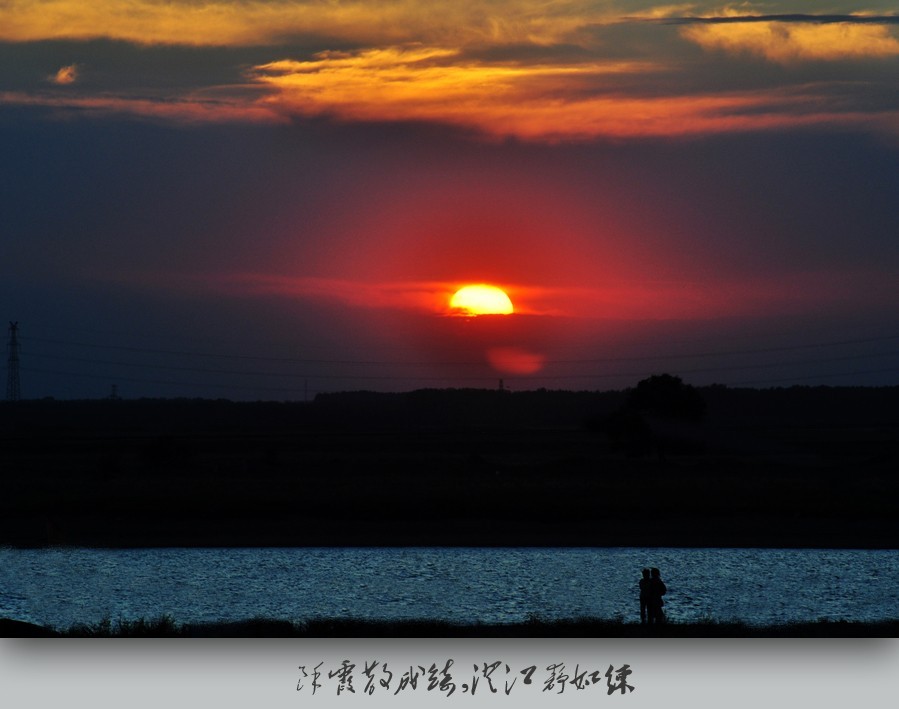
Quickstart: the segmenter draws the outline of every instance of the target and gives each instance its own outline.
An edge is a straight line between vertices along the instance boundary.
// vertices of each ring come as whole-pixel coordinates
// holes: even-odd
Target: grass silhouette
[[[104,619],[92,624],[78,624],[67,629],[59,630],[8,619],[0,619],[0,635],[7,637],[119,638],[453,638],[737,638],[764,637],[823,638],[899,638],[899,619],[870,622],[820,620],[808,622],[771,625],[756,625],[739,622],[705,619],[693,622],[670,622],[663,625],[649,626],[633,622],[586,617],[548,621],[534,615],[520,624],[466,624],[424,619],[396,620],[373,620],[322,618],[299,621],[265,618],[253,618],[241,621],[214,623],[178,623],[168,614],[152,619]]]

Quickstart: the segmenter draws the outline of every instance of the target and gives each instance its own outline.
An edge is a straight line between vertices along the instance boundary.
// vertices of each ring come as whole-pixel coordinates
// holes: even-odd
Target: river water
[[[638,621],[637,583],[642,567],[658,566],[668,587],[665,610],[672,621],[731,620],[762,624],[824,619],[871,621],[899,618],[899,553],[893,550],[556,548],[417,548],[101,549],[55,548],[32,550],[0,548],[0,616],[61,628],[108,619],[153,619],[168,613],[179,623],[233,621],[262,617],[295,620],[329,617],[364,619],[438,619],[458,622],[513,623],[535,616],[548,620],[584,617]]]

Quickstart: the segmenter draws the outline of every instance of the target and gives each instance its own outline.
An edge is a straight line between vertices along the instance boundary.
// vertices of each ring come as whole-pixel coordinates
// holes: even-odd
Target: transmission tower
[[[18,322],[9,322],[8,360],[7,401],[18,401],[20,397],[19,366],[19,345],[17,337],[18,329]]]

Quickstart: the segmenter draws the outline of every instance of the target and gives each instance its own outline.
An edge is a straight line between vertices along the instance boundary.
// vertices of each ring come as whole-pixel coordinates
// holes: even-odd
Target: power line
[[[254,370],[254,371],[220,369],[196,367],[184,367],[171,365],[134,363],[71,357],[60,355],[47,355],[31,353],[31,357],[79,362],[107,366],[118,366],[195,373],[252,376],[275,378],[304,378],[352,380],[393,380],[438,381],[455,378],[454,376],[423,376],[387,375],[330,374],[286,373]],[[491,375],[482,379],[494,381],[496,376]]]
[[[303,378],[311,376],[320,379],[407,380],[425,381],[430,380],[443,380],[453,377],[437,376],[384,375],[322,374],[237,370],[114,361],[35,353],[28,352],[30,357],[86,363],[107,366],[116,366],[196,373],[285,378]],[[709,367],[703,367],[677,370],[681,374],[697,374],[808,365],[860,360],[874,357],[899,356],[899,351],[885,352],[835,357]],[[545,375],[544,378],[562,379],[587,378],[601,376],[642,376],[646,371],[622,372]],[[484,362],[464,363],[469,366],[485,366]],[[546,364],[568,364],[568,362],[549,360]],[[483,378],[495,379],[495,376]],[[460,367],[463,363],[457,363]]]
[[[75,372],[26,367],[23,371],[68,378],[86,378],[192,390],[213,389],[293,396],[323,393],[325,389],[308,389],[307,380],[329,387],[329,391],[355,387],[379,389],[385,387],[405,389],[423,386],[479,387],[493,385],[498,374],[484,361],[425,361],[346,359],[259,356],[196,351],[180,351],[28,337],[25,342],[54,344],[54,354],[25,350],[28,360],[52,360],[84,364],[84,369],[109,368],[107,372]],[[772,370],[803,369],[799,376],[764,379],[730,379],[735,375],[722,376],[722,384],[733,386],[759,386],[854,376],[882,375],[899,371],[892,368],[857,369],[847,372],[808,374],[812,367],[834,364],[899,356],[896,350],[822,357],[826,352],[810,353],[816,349],[894,342],[899,335],[880,336],[774,347],[738,349],[664,355],[578,359],[545,359],[541,371],[523,375],[505,374],[506,380],[533,388],[551,386],[553,382],[589,382],[636,381],[666,369],[685,376]],[[175,357],[206,357],[224,361],[241,362],[247,366],[233,368],[174,362],[131,361],[127,358],[98,359],[64,354],[61,346],[82,347],[103,351]],[[118,376],[114,368],[120,368],[200,375],[204,381],[178,381],[136,376]],[[729,358],[744,356],[806,351],[811,354],[806,357],[771,361],[727,362]],[[274,363],[297,366],[295,372],[273,371],[258,364]],[[709,362],[707,366],[691,366],[686,360],[719,357],[724,363]],[[372,370],[366,373],[351,369],[341,374],[340,367],[370,366]],[[401,372],[414,367],[434,367],[437,372]],[[269,384],[253,385],[250,378],[267,379]],[[440,374],[440,367],[453,367],[452,374]],[[395,370],[385,372],[376,368],[392,366]],[[273,380],[280,380],[284,385],[272,386]],[[629,365],[618,370],[611,365]],[[16,342],[16,361],[20,351]],[[683,363],[674,369],[673,362]]]
[[[324,358],[276,357],[261,355],[246,355],[196,351],[184,351],[89,343],[46,338],[28,337],[27,342],[41,342],[51,344],[151,354],[225,359],[249,361],[265,361],[300,364],[326,364],[364,366],[410,366],[479,365],[483,362],[449,361],[364,360]],[[899,339],[899,334],[878,337],[851,339],[786,346],[659,355],[573,359],[547,359],[544,364],[607,364],[667,360],[676,360],[774,353],[892,341]]]
[[[763,384],[773,384],[800,381],[806,381],[842,377],[864,375],[883,374],[899,372],[899,368],[886,368],[888,369],[870,370],[857,370],[848,372],[830,373],[823,375],[813,375],[797,376],[786,378],[767,380],[744,381],[731,383],[731,386],[755,386]]]
[[[302,392],[321,393],[328,390],[309,389],[305,384],[301,387],[271,387],[225,383],[203,383],[153,379],[134,377],[125,377],[117,376],[111,377],[107,374],[96,374],[81,372],[62,371],[28,367],[22,370],[32,373],[45,374],[66,377],[79,377],[107,381],[114,378],[117,382],[124,382],[184,387],[196,386],[204,388],[235,389],[249,391],[288,392]],[[496,376],[474,377],[446,376],[448,377],[414,378],[399,378],[408,381],[484,382],[496,382]],[[345,379],[364,380],[369,378],[361,376],[357,377],[333,377],[337,379]],[[324,377],[312,377],[313,381]],[[374,377],[370,379],[383,379],[380,377]]]
[[[121,377],[115,376],[115,381],[123,382],[184,387],[189,386],[198,386],[205,388],[233,389],[253,391],[288,392],[301,391],[301,388],[281,387],[261,387],[235,384],[207,383],[199,384],[180,381],[172,381],[130,377]],[[80,377],[107,381],[111,378],[107,374],[100,375],[81,372],[69,372],[28,367],[23,370],[28,372],[67,377]]]
[[[230,372],[226,370],[212,370],[192,369],[161,366],[156,368],[165,370],[186,371],[219,374],[232,374],[290,379],[337,381],[400,381],[409,383],[420,382],[494,382],[497,375],[479,376],[458,374],[441,376],[375,375],[282,374],[266,372]],[[652,372],[648,370],[636,371],[597,372],[572,374],[547,374],[535,373],[526,377],[521,375],[516,379],[531,382],[597,379],[636,378],[649,376]],[[199,385],[195,382],[160,381],[151,379],[92,374],[81,372],[68,372],[26,367],[24,371],[62,376],[75,376],[156,384],[189,385]],[[810,362],[783,362],[763,364],[678,370],[678,374],[703,374],[727,371],[741,371],[749,369],[769,369],[806,364]],[[734,382],[735,385],[823,378],[834,376],[845,376],[899,372],[899,368],[859,370],[841,373],[826,373],[798,376],[781,379]],[[865,355],[812,361],[817,364],[866,358]],[[226,384],[205,383],[201,386],[229,387],[255,389],[261,387]],[[306,387],[277,387],[271,391],[303,391]],[[506,374],[506,378],[512,380],[517,377]]]

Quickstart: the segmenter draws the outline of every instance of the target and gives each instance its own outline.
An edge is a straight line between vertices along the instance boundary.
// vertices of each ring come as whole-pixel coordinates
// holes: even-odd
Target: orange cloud
[[[898,116],[894,110],[875,113],[851,112],[836,99],[814,93],[814,87],[786,90],[649,96],[589,87],[591,82],[601,84],[603,75],[639,71],[647,65],[626,63],[544,66],[487,65],[474,62],[444,65],[439,61],[457,56],[452,50],[387,48],[351,54],[327,53],[310,62],[278,61],[255,68],[254,77],[260,91],[241,94],[216,89],[156,98],[104,94],[63,96],[48,93],[4,92],[0,96],[4,103],[47,107],[81,115],[117,114],[190,124],[235,122],[286,123],[297,117],[327,116],[343,121],[373,122],[418,121],[458,127],[497,139],[512,137],[533,142],[587,141],[598,138],[624,139],[650,137],[673,138],[815,126],[854,126],[894,134]]]
[[[691,25],[680,30],[682,36],[708,50],[718,50],[736,54],[745,53],[756,55],[776,63],[787,64],[804,61],[822,61],[871,58],[884,58],[899,55],[899,42],[887,26],[846,23],[818,24],[812,23],[742,22],[719,24]]]
[[[78,77],[78,72],[76,64],[61,67],[49,80],[53,83],[59,85],[69,85],[74,83]]]
[[[255,67],[255,79],[274,91],[264,102],[276,110],[300,116],[331,115],[344,120],[377,121],[433,121],[476,129],[489,134],[541,139],[558,133],[559,137],[591,137],[601,133],[621,134],[653,133],[631,109],[637,107],[644,116],[651,113],[652,101],[624,100],[612,97],[602,99],[566,98],[566,93],[584,94],[585,83],[610,74],[634,73],[657,68],[643,62],[617,62],[578,64],[492,64],[463,59],[457,50],[420,46],[371,49],[353,53],[325,52],[306,62],[285,60]],[[629,115],[622,119],[620,107]]]
[[[895,133],[896,111],[848,112],[854,103],[801,87],[793,90],[666,93],[684,67],[661,56],[656,61],[615,59],[597,37],[590,38],[591,26],[624,21],[612,8],[578,0],[553,3],[498,0],[487,5],[481,0],[436,3],[412,0],[349,0],[338,3],[303,0],[242,1],[150,0],[42,1],[4,0],[0,41],[109,38],[145,44],[222,45],[271,44],[299,34],[364,44],[365,50],[320,53],[305,62],[286,58],[249,68],[243,85],[135,96],[127,91],[67,96],[17,92],[4,94],[6,102],[44,106],[86,114],[117,113],[180,122],[287,122],[297,117],[324,117],[357,122],[416,121],[452,126],[497,139],[513,138],[541,142],[585,141],[597,138],[684,137],[818,125],[850,125]],[[780,62],[853,56],[891,56],[899,53],[899,44],[885,25],[737,22],[683,26],[682,35],[708,49],[753,52]],[[667,5],[638,11],[633,17],[662,18],[686,11],[689,5]],[[62,68],[51,80],[59,85],[77,80],[76,65]],[[566,42],[582,45],[578,53],[556,46],[557,52],[535,51],[534,46]],[[504,59],[484,59],[501,44]],[[587,46],[593,47],[593,60],[587,60]]]
[[[54,39],[85,39],[107,38],[143,44],[178,44],[194,46],[224,46],[274,44],[290,36],[309,34],[367,43],[422,41],[442,43],[527,42],[546,44],[558,42],[585,26],[610,20],[612,9],[578,1],[555,3],[494,0],[489,5],[480,0],[456,0],[440,3],[422,0],[344,0],[335,3],[316,0],[208,0],[200,3],[193,0],[92,0],[88,3],[81,0],[5,0],[0,25],[0,40],[21,42]]]
[[[740,92],[699,95],[647,96],[610,91],[602,83],[607,75],[662,71],[649,63],[629,62],[524,65],[520,64],[490,64],[464,59],[454,50],[416,46],[411,48],[393,47],[349,53],[323,53],[306,62],[284,60],[255,67],[254,77],[273,91],[262,101],[274,111],[303,116],[327,115],[349,121],[431,121],[473,129],[492,136],[546,141],[581,140],[603,137],[685,136],[776,128],[857,120],[830,109],[825,102],[792,92]]]
[[[425,118],[432,103],[455,104],[459,102],[483,104],[498,92],[505,94],[521,91],[526,81],[532,89],[572,88],[569,79],[594,78],[604,75],[645,72],[662,68],[646,62],[607,61],[584,64],[554,64],[488,63],[465,59],[457,49],[412,45],[368,49],[355,52],[322,52],[310,61],[281,60],[255,67],[254,76],[260,82],[278,91],[284,101],[311,113],[325,112],[331,107],[343,107],[348,114],[358,110],[363,117],[367,111],[363,106],[376,102],[382,104],[388,113],[395,106],[398,114],[421,112]]]
[[[686,3],[682,4],[674,4],[657,6],[642,10],[627,13],[627,19],[654,20],[660,20],[688,15],[694,12],[696,8],[696,3]]]

